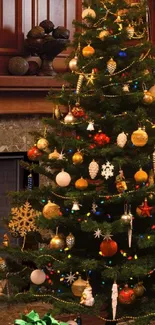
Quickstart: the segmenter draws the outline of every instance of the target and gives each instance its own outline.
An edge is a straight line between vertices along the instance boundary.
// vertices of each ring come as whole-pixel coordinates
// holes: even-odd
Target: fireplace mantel
[[[50,76],[0,76],[0,92],[9,91],[14,91],[18,92],[22,90],[23,91],[49,91],[50,88],[59,89],[61,88],[64,83],[63,78],[53,78]]]
[[[21,77],[9,76],[0,76],[0,114],[51,114],[54,108],[52,103],[46,99],[49,90],[52,88],[59,91],[64,83],[63,79],[58,79],[49,77],[31,76],[33,77],[25,76]]]

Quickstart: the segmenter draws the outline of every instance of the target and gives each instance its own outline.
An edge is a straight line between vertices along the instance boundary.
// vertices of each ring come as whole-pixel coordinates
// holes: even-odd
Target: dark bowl
[[[42,49],[42,55],[44,55],[48,58],[54,58],[60,53],[64,50],[66,49],[66,48],[69,44],[69,40],[63,39],[55,39],[51,36],[46,36],[44,40],[44,41]]]

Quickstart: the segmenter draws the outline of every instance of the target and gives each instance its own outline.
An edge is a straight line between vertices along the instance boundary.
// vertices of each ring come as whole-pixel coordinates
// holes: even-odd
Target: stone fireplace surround
[[[43,135],[44,133],[44,125],[42,122],[42,118],[46,116],[50,117],[51,116],[52,118],[52,114],[35,114],[31,115],[17,114],[9,114],[7,115],[0,115],[0,155],[3,153],[12,153],[10,154],[17,153],[23,153],[28,151],[34,144],[34,139],[32,133],[33,132],[38,132]],[[48,180],[45,176],[41,175],[39,175],[39,186],[48,184]]]
[[[44,130],[44,128],[43,124],[41,120],[46,115],[40,114],[31,115],[15,114],[10,114],[6,115],[0,115],[0,153],[5,152],[9,152],[13,153],[20,152],[27,152],[27,151],[34,143],[34,141],[33,136],[29,133],[34,131],[39,132],[43,134]],[[52,118],[52,113],[51,116]]]

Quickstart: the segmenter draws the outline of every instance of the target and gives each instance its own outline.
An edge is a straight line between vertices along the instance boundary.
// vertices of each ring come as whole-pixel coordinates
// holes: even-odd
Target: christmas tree
[[[55,106],[53,118],[44,118],[45,134],[34,134],[36,145],[28,151],[28,158],[33,161],[30,165],[22,163],[24,167],[31,170],[27,191],[12,194],[14,206],[11,211],[9,229],[13,235],[20,235],[23,239],[22,250],[8,247],[0,250],[3,254],[7,251],[8,257],[11,252],[12,261],[17,258],[16,265],[8,259],[7,268],[13,273],[8,273],[9,283],[13,283],[12,298],[27,300],[42,299],[52,302],[54,313],[94,314],[104,320],[100,313],[106,307],[107,317],[112,323],[130,319],[136,324],[147,324],[155,315],[154,303],[155,289],[155,261],[154,257],[155,237],[155,216],[154,212],[155,194],[154,178],[155,166],[154,138],[155,96],[154,76],[155,70],[154,51],[149,35],[149,11],[147,3],[143,1],[130,5],[128,1],[118,0],[91,1],[91,8],[85,3],[81,22],[75,22],[76,27],[69,64],[70,71],[64,76],[64,84],[60,92],[51,90],[48,97]],[[45,186],[38,188],[32,188],[32,179],[34,171],[46,176]],[[26,236],[33,233],[33,241],[41,242],[39,250],[26,250]],[[39,165],[34,162],[39,159]],[[6,272],[4,267],[2,275]]]

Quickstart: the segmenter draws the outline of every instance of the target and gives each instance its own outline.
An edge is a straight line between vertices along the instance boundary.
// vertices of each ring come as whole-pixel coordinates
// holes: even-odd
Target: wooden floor
[[[36,302],[32,303],[26,304],[23,303],[15,305],[12,305],[0,304],[0,325],[4,324],[7,325],[13,325],[16,318],[17,319],[21,319],[21,314],[27,314],[31,311],[34,310],[39,314],[40,318],[44,316],[50,309],[51,311],[51,305],[46,303],[40,302],[34,303]],[[84,315],[82,315],[82,325],[105,325],[105,322],[95,317]],[[72,315],[60,315],[62,316],[55,317],[58,321],[62,321],[66,322],[69,320],[74,320],[76,316]],[[105,317],[104,313],[102,316]]]
[[[102,320],[96,317],[92,316],[83,315],[81,316],[82,320],[82,325],[105,325],[105,322]],[[62,315],[60,319],[63,321],[67,321],[66,322],[69,320],[68,316],[66,317],[62,317]],[[74,317],[72,316],[71,315],[70,319],[74,320]]]

